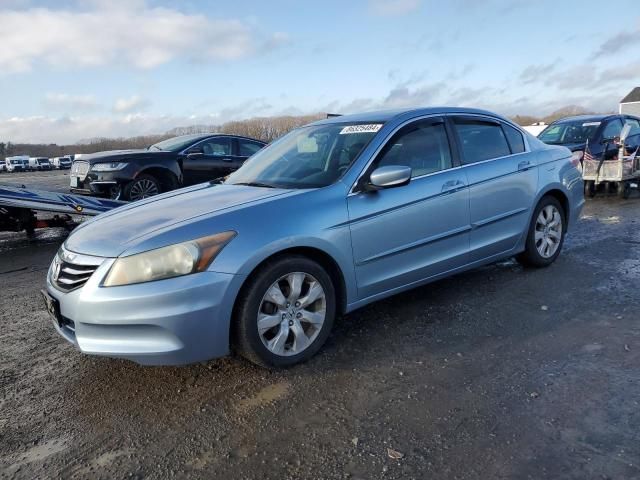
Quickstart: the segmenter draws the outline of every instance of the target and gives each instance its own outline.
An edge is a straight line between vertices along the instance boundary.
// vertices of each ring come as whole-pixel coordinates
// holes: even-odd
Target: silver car
[[[130,359],[143,364],[182,364],[224,356],[233,349],[257,364],[282,368],[308,359],[324,345],[336,317],[384,297],[512,255],[527,265],[544,268],[558,257],[567,231],[577,219],[584,202],[582,180],[567,148],[545,145],[508,120],[486,111],[457,108],[431,108],[380,112],[334,117],[297,129],[260,151],[221,184],[211,182],[167,193],[110,211],[78,227],[61,246],[48,272],[45,299],[58,333],[85,353]]]

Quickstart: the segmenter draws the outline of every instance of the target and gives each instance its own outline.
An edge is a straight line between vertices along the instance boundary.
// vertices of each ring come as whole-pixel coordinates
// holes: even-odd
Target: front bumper
[[[106,259],[85,285],[80,288],[66,293],[59,290],[52,284],[49,271],[47,278],[47,292],[58,301],[63,321],[61,325],[54,322],[55,330],[83,353],[128,359],[144,365],[177,365],[197,362],[227,355],[229,351],[229,326],[235,296],[243,280],[243,276],[213,272],[205,272],[164,280],[135,285],[105,288],[98,286],[115,260]]]
[[[85,178],[77,177],[77,182],[76,186],[71,186],[69,190],[73,193],[77,193],[89,195],[110,197],[114,193],[114,189],[121,189],[134,178],[123,172],[104,172],[96,173],[89,171]]]

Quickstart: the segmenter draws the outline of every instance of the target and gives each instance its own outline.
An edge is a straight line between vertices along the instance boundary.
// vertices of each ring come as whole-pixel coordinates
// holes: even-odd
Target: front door
[[[466,264],[469,244],[469,196],[466,177],[460,168],[455,168],[456,162],[451,152],[447,128],[441,118],[415,121],[403,127],[388,142],[374,161],[368,172],[380,166],[399,165],[412,167],[412,179],[408,185],[371,192],[361,191],[351,194],[348,198],[352,243],[359,297],[364,298],[412,284]]]
[[[185,185],[190,185],[209,181],[230,174],[234,169],[233,140],[231,137],[215,137],[203,141],[193,146],[186,152],[186,156],[183,161],[183,172]]]

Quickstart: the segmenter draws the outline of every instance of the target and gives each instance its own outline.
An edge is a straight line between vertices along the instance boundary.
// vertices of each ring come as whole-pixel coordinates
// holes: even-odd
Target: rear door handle
[[[442,187],[442,192],[450,192],[452,193],[457,190],[465,186],[464,182],[460,180],[450,180],[446,182],[445,182]]]
[[[526,161],[526,160],[518,163],[518,170],[520,171],[524,171],[529,169],[530,167],[531,169],[532,164],[530,161]]]

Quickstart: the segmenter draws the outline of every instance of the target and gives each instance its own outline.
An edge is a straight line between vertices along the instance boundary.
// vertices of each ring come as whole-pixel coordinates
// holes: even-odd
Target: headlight
[[[128,164],[125,162],[114,162],[110,163],[100,163],[94,164],[91,168],[92,171],[97,172],[118,171],[124,169]]]
[[[578,166],[583,158],[584,156],[584,151],[576,151],[572,153],[571,162],[574,166]]]
[[[236,232],[229,231],[196,240],[173,245],[126,257],[116,259],[102,285],[108,287],[140,283],[186,275],[193,273],[204,271],[229,241],[235,237]]]

